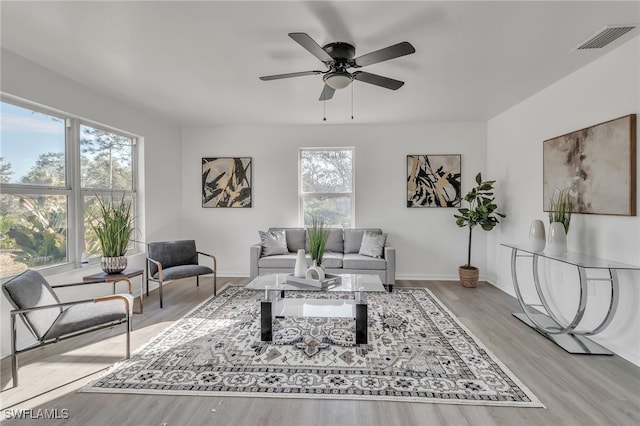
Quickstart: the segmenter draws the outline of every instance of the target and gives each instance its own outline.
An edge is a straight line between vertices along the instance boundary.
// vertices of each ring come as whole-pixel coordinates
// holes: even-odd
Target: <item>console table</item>
[[[523,313],[513,313],[514,316],[540,333],[570,353],[575,354],[613,355],[610,351],[587,338],[600,332],[609,325],[617,309],[619,297],[619,290],[617,271],[622,270],[629,270],[640,271],[640,266],[626,264],[572,252],[559,255],[550,255],[540,251],[533,251],[525,245],[500,244],[511,249],[511,271],[514,288]],[[568,322],[561,319],[550,307],[547,299],[543,293],[540,284],[538,266],[540,258],[564,263],[576,267],[578,272],[580,284],[579,291],[579,302],[572,320]],[[584,316],[587,306],[588,286],[589,282],[603,282],[608,283],[610,290],[610,297],[608,310],[600,324],[590,330],[576,330]],[[524,300],[518,281],[516,260],[523,257],[532,258],[533,280],[540,304],[527,304]],[[589,275],[596,270],[608,272],[607,277]],[[543,308],[547,313],[539,311],[534,308]]]

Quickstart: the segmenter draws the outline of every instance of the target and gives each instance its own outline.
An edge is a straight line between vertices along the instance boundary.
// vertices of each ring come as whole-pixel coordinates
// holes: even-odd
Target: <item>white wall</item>
[[[181,221],[180,208],[181,185],[180,158],[180,127],[170,124],[163,118],[154,116],[117,100],[95,92],[41,66],[3,49],[1,53],[1,89],[3,93],[15,96],[141,136],[140,157],[139,163],[140,171],[139,214],[143,231],[142,240],[149,241],[160,239],[179,238]],[[2,296],[1,333],[2,337],[1,356],[10,354],[9,304]],[[101,271],[97,265],[92,267],[47,277],[50,283],[81,282],[82,276]],[[105,295],[105,285],[94,291],[89,286],[76,287],[59,292],[62,300],[76,300],[92,296],[100,292]],[[130,266],[144,268],[144,254],[128,258]],[[136,278],[136,291],[140,279]]]
[[[506,292],[513,294],[509,264],[510,250],[498,245],[502,242],[526,242],[529,226],[533,219],[542,219],[548,228],[548,220],[543,212],[542,179],[542,141],[628,114],[640,114],[640,37],[636,37],[605,56],[561,80],[489,121],[487,141],[487,168],[502,184],[498,193],[509,217],[489,237],[487,246],[489,279]],[[640,217],[626,217],[595,215],[573,215],[568,238],[569,250],[640,266]],[[640,272],[619,274],[621,299],[617,315],[608,329],[593,339],[640,366]],[[558,302],[558,307],[566,317],[576,305],[577,274],[574,270],[549,266],[547,288]],[[594,324],[606,310],[608,296],[604,283],[591,291],[588,296],[592,298],[594,312],[586,317],[587,324]],[[531,264],[524,261],[519,264],[520,276],[524,276]],[[640,200],[640,185],[637,185],[637,200]],[[640,148],[635,162],[640,165]],[[562,286],[556,285],[562,280],[566,283]]]
[[[397,278],[436,279],[457,279],[457,267],[466,261],[466,231],[456,227],[452,208],[406,208],[406,154],[462,154],[463,193],[469,189],[477,172],[485,169],[486,123],[461,123],[374,125],[332,125],[187,128],[182,133],[183,234],[185,238],[196,238],[199,247],[217,256],[220,275],[246,276],[249,272],[249,246],[259,241],[258,232],[272,226],[298,226],[297,171],[299,147],[355,146],[356,190],[355,227],[379,227],[388,233],[389,243],[397,249]],[[201,208],[201,157],[248,156],[253,157],[253,208],[239,209]],[[480,230],[475,238],[473,263],[485,271],[484,233]]]

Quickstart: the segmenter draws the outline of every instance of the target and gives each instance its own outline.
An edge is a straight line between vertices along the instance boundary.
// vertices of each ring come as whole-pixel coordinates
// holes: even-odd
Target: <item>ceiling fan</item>
[[[363,55],[354,58],[355,54],[355,45],[343,42],[333,42],[321,47],[306,33],[295,32],[287,34],[295,41],[321,61],[328,67],[326,71],[316,70],[264,76],[259,79],[265,81],[294,77],[323,74],[324,87],[319,98],[320,101],[328,100],[333,97],[335,90],[345,88],[354,80],[360,81],[392,90],[396,90],[403,86],[404,82],[375,74],[362,71],[348,72],[349,68],[359,68],[414,53],[416,49],[408,42],[403,42]]]

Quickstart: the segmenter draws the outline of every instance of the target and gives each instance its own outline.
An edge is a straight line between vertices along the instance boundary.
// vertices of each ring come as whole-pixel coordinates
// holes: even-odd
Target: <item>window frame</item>
[[[85,232],[84,219],[84,196],[109,195],[119,196],[123,194],[132,196],[135,220],[134,233],[140,232],[141,224],[138,218],[138,192],[139,173],[138,160],[139,156],[138,147],[139,136],[113,127],[19,98],[0,92],[0,102],[26,109],[58,118],[65,122],[65,186],[55,187],[45,185],[12,183],[2,183],[0,193],[11,195],[31,194],[38,195],[65,195],[67,200],[67,228],[66,249],[67,257],[66,262],[36,267],[45,276],[81,268],[82,257],[85,244],[84,238]],[[103,131],[132,139],[131,163],[132,185],[131,189],[82,188],[81,180],[80,125],[88,126]],[[135,237],[126,255],[133,255],[141,252],[140,246]],[[99,256],[95,256],[89,260],[91,264],[99,264]],[[3,275],[0,279],[5,280],[14,275]]]
[[[298,225],[305,228],[304,217],[304,203],[307,198],[349,198],[350,206],[350,221],[349,228],[355,228],[355,190],[356,186],[355,177],[356,164],[355,151],[355,147],[351,146],[343,147],[298,147]],[[351,192],[303,192],[302,171],[302,154],[309,151],[351,151]],[[335,225],[327,225],[331,227],[338,227]]]

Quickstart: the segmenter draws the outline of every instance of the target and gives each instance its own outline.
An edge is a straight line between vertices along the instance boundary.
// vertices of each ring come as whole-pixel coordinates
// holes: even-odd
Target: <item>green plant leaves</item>
[[[321,264],[327,239],[328,239],[329,231],[324,225],[324,220],[322,217],[314,216],[312,218],[312,227],[307,229],[308,234],[309,250],[312,259],[316,261],[319,267]]]
[[[90,225],[96,234],[100,243],[102,254],[105,257],[116,257],[125,255],[134,226],[134,219],[132,209],[132,202],[123,196],[120,200],[115,200],[107,201],[97,196],[98,204],[98,214],[95,222],[91,220]]]
[[[462,227],[469,227],[468,255],[466,267],[470,267],[471,247],[471,232],[473,228],[479,225],[483,230],[488,231],[492,230],[499,222],[498,217],[505,217],[507,216],[497,211],[497,206],[494,201],[493,187],[496,181],[494,180],[483,181],[480,173],[478,173],[475,178],[477,186],[473,188],[465,195],[464,200],[469,204],[469,208],[458,208],[458,214],[454,214],[457,226]]]

